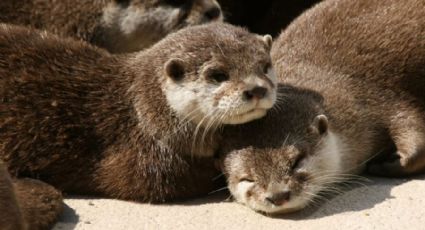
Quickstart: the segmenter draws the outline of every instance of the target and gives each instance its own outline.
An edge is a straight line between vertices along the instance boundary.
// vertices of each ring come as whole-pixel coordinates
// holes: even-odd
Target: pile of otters
[[[230,12],[235,24],[246,25],[250,30],[228,24],[222,10],[238,9],[237,1],[223,1],[222,7],[214,0],[23,0],[0,0],[0,139],[0,229],[46,229],[55,222],[62,209],[62,193],[100,196],[126,200],[155,203],[179,200],[204,195],[226,185],[235,200],[257,211],[270,214],[290,212],[303,208],[343,182],[364,171],[381,176],[407,176],[423,172],[425,168],[425,0],[324,0],[304,12],[287,26],[286,11],[275,1],[264,1],[273,12],[262,14],[263,18],[241,12]],[[268,32],[278,36],[273,43],[270,35],[260,36],[251,32]],[[226,180],[215,179],[222,174]]]

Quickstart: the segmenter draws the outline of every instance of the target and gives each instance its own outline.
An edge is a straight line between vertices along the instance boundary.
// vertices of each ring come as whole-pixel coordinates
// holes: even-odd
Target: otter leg
[[[393,125],[390,128],[390,133],[391,137],[394,142],[397,149],[395,153],[387,157],[383,162],[379,162],[369,165],[368,171],[373,174],[383,176],[390,176],[394,177],[401,176],[406,176],[416,174],[425,171],[425,122],[417,116],[404,116],[400,115],[392,121]]]
[[[61,193],[51,186],[38,180],[24,178],[22,179],[16,179],[13,183],[17,200],[22,214],[22,217],[24,221],[30,229],[49,229],[55,222],[62,210],[63,206],[63,199]]]
[[[11,179],[3,163],[0,160],[0,211],[1,215],[0,220],[0,229],[9,230],[18,230],[25,229],[21,211],[20,211]]]

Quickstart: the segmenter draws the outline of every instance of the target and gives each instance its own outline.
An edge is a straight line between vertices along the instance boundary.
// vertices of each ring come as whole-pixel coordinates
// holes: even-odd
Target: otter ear
[[[181,59],[171,59],[165,63],[164,67],[167,78],[168,77],[175,81],[178,81],[183,79],[185,74],[184,63]]]
[[[264,35],[262,38],[263,41],[266,45],[269,50],[271,49],[272,45],[272,36],[270,35]]]
[[[326,116],[322,114],[317,116],[316,116],[313,121],[312,128],[314,131],[321,135],[325,134],[328,130],[328,120]]]

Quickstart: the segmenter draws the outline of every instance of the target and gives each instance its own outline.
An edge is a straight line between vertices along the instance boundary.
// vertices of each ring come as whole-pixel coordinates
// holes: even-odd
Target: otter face
[[[105,31],[108,41],[104,41],[107,49],[113,52],[129,52],[141,50],[150,46],[158,41],[170,33],[185,27],[216,21],[222,21],[223,18],[220,6],[215,0],[113,0],[103,13],[103,22],[105,25]]]
[[[262,148],[250,147],[233,151],[225,157],[224,164],[224,170],[228,179],[229,189],[237,202],[244,204],[257,211],[268,213],[285,213],[295,211],[301,209],[307,205],[318,196],[318,193],[327,190],[332,183],[337,182],[337,173],[341,172],[338,142],[336,135],[327,130],[327,118],[323,115],[319,115],[315,119],[312,125],[305,130],[302,130],[297,133],[290,133],[283,142],[283,146],[276,148]]]
[[[261,37],[245,31],[241,34],[224,34],[213,33],[209,34],[208,42],[195,44],[178,57],[172,58],[165,64],[164,69],[167,79],[165,87],[165,95],[170,106],[179,116],[203,127],[210,127],[223,124],[239,124],[263,117],[268,109],[272,108],[276,100],[276,78],[271,63],[269,52],[271,41],[270,36]]]

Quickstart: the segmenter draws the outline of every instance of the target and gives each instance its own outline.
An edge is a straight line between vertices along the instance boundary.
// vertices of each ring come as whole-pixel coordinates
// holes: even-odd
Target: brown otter
[[[81,39],[105,48],[112,52],[128,52],[141,50],[152,45],[168,34],[184,27],[213,21],[222,20],[220,7],[215,0],[90,0],[63,0],[59,1],[51,0],[1,0],[0,5],[0,22],[31,26],[35,28],[48,30],[62,36],[70,36]]]
[[[425,0],[388,1],[370,0],[330,0],[324,2],[297,19],[275,42],[272,49],[272,56],[279,82],[283,84],[279,90],[277,107],[264,118],[247,124],[228,128],[223,138],[229,140],[223,148],[224,152],[230,151],[225,160],[225,172],[228,178],[229,188],[236,200],[256,210],[270,213],[287,212],[300,209],[319,196],[319,192],[332,190],[333,183],[342,181],[364,170],[367,160],[381,154],[381,159],[368,165],[367,170],[371,173],[387,176],[403,176],[423,172],[425,168],[425,13]]]
[[[8,173],[4,164],[0,160],[0,211],[1,215],[0,222],[0,229],[4,230],[45,229],[52,225],[57,218],[62,208],[62,197],[60,193],[51,186],[39,181],[31,179],[16,179],[12,181]]]
[[[41,32],[21,27],[2,25],[0,33],[0,156],[14,175],[36,177],[64,191],[82,194],[97,194],[117,198],[151,202],[156,202],[193,196],[209,192],[215,187],[211,180],[217,174],[211,159],[221,133],[213,131],[224,124],[235,124],[247,122],[264,116],[267,110],[273,106],[276,96],[275,79],[271,71],[270,56],[271,37],[254,35],[243,29],[220,23],[211,23],[207,25],[186,28],[167,37],[149,49],[138,53],[115,56],[83,42],[60,38],[47,32]]]

